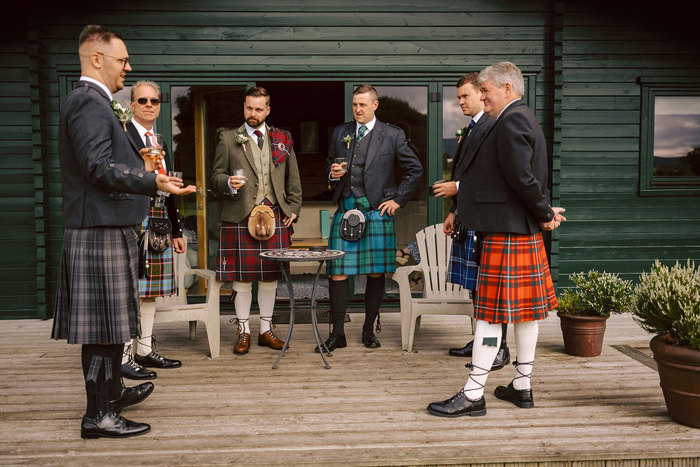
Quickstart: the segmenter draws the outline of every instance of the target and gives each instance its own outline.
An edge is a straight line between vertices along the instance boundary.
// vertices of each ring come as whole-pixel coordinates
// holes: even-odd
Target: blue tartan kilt
[[[168,249],[161,253],[157,253],[147,250],[146,255],[150,266],[145,277],[139,280],[139,294],[140,298],[151,298],[172,295],[175,291],[175,286],[173,260],[173,249],[171,245]],[[144,220],[141,226],[141,233],[146,232],[149,218],[167,218],[167,211],[165,207],[151,206],[148,218]]]
[[[451,251],[448,268],[447,281],[451,283],[460,285],[464,288],[472,291],[476,289],[478,270],[478,265],[474,260],[475,256],[476,242],[476,233],[472,230],[467,230],[467,237],[464,243],[458,243],[453,241]]]
[[[367,197],[354,198],[354,194],[341,200],[339,207],[334,214],[332,221],[328,248],[346,252],[345,257],[332,261],[328,271],[328,275],[351,275],[394,272],[396,268],[396,248],[394,218],[386,214],[380,216],[380,211],[372,209]],[[345,241],[340,235],[340,226],[343,214],[351,209],[358,209],[365,215],[366,223],[365,235],[359,240],[354,242]]]

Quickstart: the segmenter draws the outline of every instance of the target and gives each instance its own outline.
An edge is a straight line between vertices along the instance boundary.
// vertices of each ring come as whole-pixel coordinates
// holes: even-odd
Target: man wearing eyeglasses
[[[63,196],[64,236],[52,335],[53,339],[66,339],[70,344],[82,344],[81,358],[87,399],[86,412],[82,420],[81,437],[86,438],[138,436],[149,431],[150,425],[127,420],[119,415],[120,411],[144,400],[154,389],[150,382],[132,388],[124,388],[121,381],[121,358],[125,341],[139,336],[138,265],[138,235],[141,223],[148,213],[149,199],[158,189],[175,194],[186,194],[197,190],[193,185],[183,188],[181,179],[151,172],[127,135],[116,113],[122,113],[118,107],[112,107],[112,93],[123,88],[126,74],[131,70],[127,49],[119,34],[104,26],[88,25],[81,32],[79,42],[81,77],[76,87],[62,103],[59,122],[59,155]]]
[[[125,378],[140,380],[157,378],[156,372],[144,367],[163,368],[161,369],[181,367],[181,361],[165,358],[154,351],[152,334],[155,316],[155,298],[172,295],[175,291],[175,285],[173,263],[173,250],[179,254],[184,253],[185,247],[179,223],[177,204],[174,196],[151,197],[149,216],[142,224],[141,229],[142,233],[147,229],[150,219],[168,219],[171,226],[172,246],[161,252],[154,252],[149,249],[146,253],[149,267],[145,277],[139,280],[139,291],[141,302],[140,324],[141,328],[141,337],[127,344],[122,358],[122,374]],[[153,81],[137,81],[131,88],[131,98],[130,107],[133,112],[133,119],[125,125],[132,140],[139,149],[152,145],[152,138],[155,133],[154,124],[160,113],[160,87]],[[174,167],[168,156],[167,144],[163,144],[165,158],[159,161],[156,171],[165,174]]]

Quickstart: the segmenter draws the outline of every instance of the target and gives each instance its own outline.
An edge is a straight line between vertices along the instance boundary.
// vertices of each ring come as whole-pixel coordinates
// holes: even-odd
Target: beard
[[[253,117],[250,117],[246,119],[246,123],[251,127],[253,128],[257,128],[260,127],[263,122]]]

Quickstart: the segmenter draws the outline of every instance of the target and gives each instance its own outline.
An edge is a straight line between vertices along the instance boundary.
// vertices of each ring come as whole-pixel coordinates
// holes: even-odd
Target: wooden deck
[[[464,317],[425,316],[412,353],[400,351],[399,313],[385,313],[382,317],[381,349],[369,351],[360,344],[361,316],[353,314],[346,326],[350,347],[334,352],[330,371],[323,368],[319,354],[314,354],[310,324],[296,325],[289,350],[277,370],[270,369],[278,353],[255,346],[246,357],[231,354],[234,331],[226,316],[222,316],[222,357],[210,360],[203,329],[195,342],[188,341],[187,323],[157,326],[161,354],[183,360],[183,368],[159,371],[155,391],[147,401],[123,413],[130,419],[152,423],[152,431],[145,436],[123,440],[83,440],[78,436],[84,396],[79,359],[80,347],[49,340],[51,322],[31,320],[0,321],[0,464],[117,465],[233,464],[374,465],[462,464],[575,465],[700,465],[700,431],[676,424],[668,418],[656,372],[647,365],[649,336],[626,315],[610,318],[603,354],[595,359],[565,356],[556,315],[542,322],[533,382],[536,409],[524,410],[492,397],[494,386],[508,383],[515,373],[512,366],[491,374],[487,387],[487,416],[475,418],[444,419],[431,416],[424,409],[429,402],[449,397],[461,388],[466,378],[465,360],[446,356],[446,348],[467,342],[470,327]],[[286,325],[278,326],[278,335],[286,334]],[[253,317],[253,332],[257,332],[257,317]],[[508,341],[514,352],[512,329]]]

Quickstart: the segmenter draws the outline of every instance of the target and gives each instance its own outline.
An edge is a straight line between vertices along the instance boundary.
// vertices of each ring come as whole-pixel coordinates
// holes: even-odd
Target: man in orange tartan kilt
[[[493,393],[497,398],[511,402],[521,408],[534,408],[530,379],[533,368],[538,332],[537,321],[546,318],[557,303],[541,232],[554,230],[566,219],[561,215],[563,208],[551,206],[548,187],[548,165],[545,138],[533,112],[523,103],[524,83],[521,71],[511,62],[502,62],[485,68],[479,75],[484,111],[497,121],[483,141],[461,176],[460,183],[465,188],[458,191],[458,212],[468,226],[481,234],[481,251],[474,310],[476,326],[470,374],[463,389],[447,400],[431,403],[426,410],[433,415],[449,417],[486,415],[484,387],[500,346],[502,323],[514,323],[516,346],[515,377],[508,386],[498,386]]]

